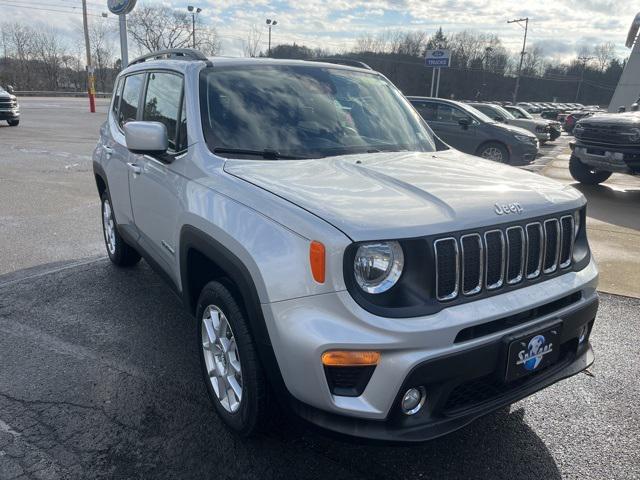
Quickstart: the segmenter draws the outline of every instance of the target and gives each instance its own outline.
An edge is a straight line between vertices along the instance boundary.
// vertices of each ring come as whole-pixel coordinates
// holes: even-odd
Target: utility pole
[[[268,57],[272,56],[271,55],[271,30],[273,26],[277,25],[277,21],[275,20],[268,19],[267,18],[266,23],[268,27]]]
[[[91,61],[91,55],[88,25],[87,7],[86,0],[82,0],[84,34],[87,62],[87,86],[91,113],[95,113],[95,83],[94,70]]]
[[[582,86],[584,79],[584,74],[586,67],[587,62],[593,59],[593,57],[583,55],[583,56],[578,57],[578,60],[582,62],[582,68],[581,75],[576,94],[575,100],[576,104],[579,100],[580,95]]]
[[[508,24],[515,23],[522,27],[521,23],[525,21],[525,30],[522,50],[520,55],[520,59],[516,81],[516,83],[513,95],[513,103],[516,103],[519,89],[523,61],[525,54],[526,44],[528,31],[528,27],[529,17],[517,19],[507,21]]]

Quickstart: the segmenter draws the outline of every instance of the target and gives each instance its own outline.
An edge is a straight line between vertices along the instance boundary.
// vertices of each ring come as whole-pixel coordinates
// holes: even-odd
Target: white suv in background
[[[585,226],[585,198],[576,190],[545,178],[436,145],[430,129],[402,94],[383,76],[365,66],[287,60],[208,58],[194,50],[171,50],[140,57],[120,74],[93,159],[108,255],[115,265],[132,266],[143,256],[165,279],[196,319],[203,376],[216,412],[229,427],[245,436],[266,425],[277,397],[282,407],[321,427],[353,436],[408,442],[422,441],[453,431],[486,413],[513,402],[586,368],[594,361],[589,337],[597,311],[597,270],[589,250]]]

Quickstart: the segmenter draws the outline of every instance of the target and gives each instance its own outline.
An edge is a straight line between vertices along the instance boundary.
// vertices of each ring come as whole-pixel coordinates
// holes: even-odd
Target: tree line
[[[452,54],[451,68],[441,70],[440,96],[462,99],[511,100],[521,54],[508,51],[498,35],[468,30],[446,34],[441,28],[430,35],[423,31],[388,31],[360,36],[352,47],[336,51],[296,44],[276,44],[271,51],[271,57],[307,59],[335,56],[363,61],[387,76],[408,95],[429,95],[432,70],[424,66],[425,50],[440,48],[450,49]],[[86,89],[83,34],[80,30],[73,40],[53,29],[36,28],[20,23],[2,23],[0,27],[0,41],[3,55],[0,59],[0,84],[11,84],[18,90],[59,90],[82,91]],[[604,43],[580,51],[575,58],[565,62],[552,61],[541,47],[534,44],[526,50],[523,61],[519,100],[560,101],[577,101],[590,104],[608,104],[625,63],[616,58],[614,44]],[[128,17],[129,35],[135,48],[142,53],[169,48],[190,47],[193,43],[191,17],[187,12],[162,5],[140,5]],[[121,69],[117,39],[117,23],[111,19],[100,18],[90,22],[89,33],[97,90],[110,93],[115,78]],[[196,47],[208,55],[219,54],[221,47],[220,38],[215,30],[197,21]],[[243,43],[244,55],[250,57],[266,56],[261,30],[253,25],[246,34]]]

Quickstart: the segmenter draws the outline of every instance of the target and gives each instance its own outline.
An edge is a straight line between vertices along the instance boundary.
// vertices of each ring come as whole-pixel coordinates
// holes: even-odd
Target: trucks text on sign
[[[425,57],[425,65],[428,67],[446,68],[450,66],[450,50],[440,49],[436,50],[427,50]]]

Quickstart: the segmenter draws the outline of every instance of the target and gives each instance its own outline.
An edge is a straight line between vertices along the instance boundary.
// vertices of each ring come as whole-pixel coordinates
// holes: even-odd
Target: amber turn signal
[[[380,353],[376,351],[350,351],[334,350],[325,352],[322,355],[322,362],[324,366],[338,366],[343,367],[366,366],[372,366],[377,365],[380,357]]]
[[[325,283],[325,249],[324,245],[320,242],[316,241],[312,241],[310,245],[310,265],[313,277],[316,282],[321,283]]]

